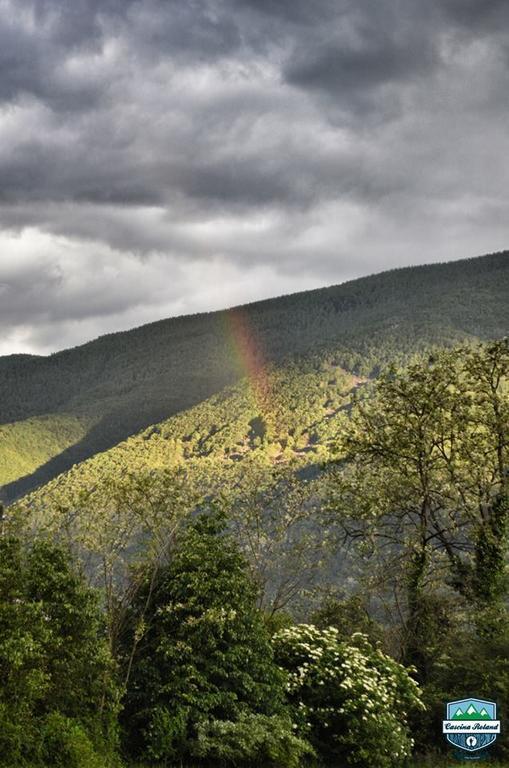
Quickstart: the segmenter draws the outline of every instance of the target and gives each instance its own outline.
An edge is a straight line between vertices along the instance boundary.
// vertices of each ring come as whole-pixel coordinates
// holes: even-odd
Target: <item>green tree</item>
[[[0,759],[8,765],[21,765],[26,760],[45,759],[56,766],[65,753],[69,758],[75,746],[84,755],[102,754],[99,764],[104,765],[115,757],[116,741],[117,692],[114,680],[114,668],[102,630],[101,616],[95,596],[75,571],[65,553],[56,546],[40,540],[27,545],[20,537],[5,535],[0,540],[0,718]],[[52,732],[53,754],[47,753],[47,740]],[[55,718],[67,727],[59,727],[55,736]],[[67,742],[58,742],[58,733],[65,737]]]
[[[486,345],[481,352],[469,351],[465,363],[465,375],[472,394],[474,410],[475,439],[488,447],[488,457],[481,457],[487,470],[491,472],[491,484],[480,485],[484,492],[480,496],[474,531],[475,549],[472,570],[465,594],[473,599],[476,607],[480,632],[486,639],[501,633],[508,635],[506,604],[507,588],[506,564],[508,551],[509,517],[509,341],[504,340]],[[475,477],[480,476],[477,470]]]
[[[487,627],[487,610],[493,627],[499,622],[501,601],[505,590],[505,562],[507,551],[507,443],[509,432],[507,378],[509,371],[509,347],[504,341],[475,348],[465,347],[435,355],[427,363],[418,361],[401,372],[391,367],[374,386],[372,397],[355,402],[351,421],[342,438],[340,455],[342,460],[335,504],[344,517],[348,535],[361,542],[362,551],[381,561],[386,587],[400,593],[397,602],[404,616],[403,655],[406,661],[416,665],[423,680],[428,676],[436,655],[434,626],[438,620],[431,595],[434,589],[453,588],[458,594],[471,600],[479,618],[479,627]]]
[[[83,571],[90,585],[100,590],[104,599],[105,621],[112,655],[116,656],[118,636],[122,629],[127,610],[134,597],[138,584],[132,577],[137,567],[150,563],[154,572],[165,558],[178,528],[200,499],[199,491],[192,487],[188,477],[184,471],[161,469],[156,471],[119,472],[117,467],[111,466],[105,453],[97,463],[97,475],[92,474],[92,482],[85,487],[71,484],[70,494],[62,497],[58,486],[41,508],[34,509],[30,500],[25,508],[21,507],[16,510],[18,514],[29,514],[33,525],[47,538],[62,537],[74,560],[84,563]]]
[[[268,633],[256,605],[257,590],[247,573],[247,565],[232,537],[225,533],[225,518],[217,513],[201,516],[180,535],[169,565],[160,568],[155,583],[150,577],[137,595],[131,614],[131,637],[126,637],[126,648],[132,647],[132,633],[139,635],[126,694],[123,720],[126,736],[126,747],[130,754],[157,762],[203,761],[209,763],[234,764],[240,760],[245,764],[288,765],[304,750],[304,745],[292,734],[290,721],[285,714],[283,691],[284,675],[275,667]],[[241,737],[248,721],[254,738]],[[275,733],[280,749],[275,748]]]
[[[381,642],[383,638],[383,629],[373,618],[370,611],[369,601],[366,594],[353,594],[349,596],[332,594],[327,596],[313,613],[311,617],[311,623],[320,629],[335,628],[338,632],[338,637],[344,641],[348,641],[356,632],[364,635],[374,642]]]
[[[321,501],[317,482],[303,480],[296,475],[298,465],[290,463],[282,468],[258,465],[253,462],[247,466],[232,492],[231,487],[221,500],[223,508],[227,509],[236,538],[251,567],[252,572],[259,589],[259,606],[271,614],[299,605],[321,579],[330,558],[332,548],[329,544],[329,532],[321,511]]]

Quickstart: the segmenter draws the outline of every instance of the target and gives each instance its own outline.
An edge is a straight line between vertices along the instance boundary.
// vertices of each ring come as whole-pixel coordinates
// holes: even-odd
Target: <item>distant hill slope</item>
[[[288,364],[268,367],[255,379],[245,378],[186,411],[180,413],[75,466],[23,498],[7,512],[9,518],[18,509],[23,520],[29,520],[31,530],[39,530],[68,542],[92,583],[108,590],[113,582],[121,592],[130,568],[148,553],[172,540],[176,518],[193,513],[198,505],[210,502],[226,505],[231,516],[231,524],[252,564],[256,563],[263,586],[264,605],[290,604],[298,611],[301,599],[309,602],[308,586],[333,577],[352,587],[360,564],[344,550],[339,556],[323,549],[334,527],[319,508],[333,477],[338,431],[347,418],[352,393],[364,382],[340,368],[332,356],[310,355]]]
[[[12,425],[0,432],[1,497],[10,500],[51,479],[77,462],[106,449],[139,430],[193,406],[248,374],[254,376],[265,364],[312,352],[320,357],[333,353],[337,364],[357,374],[368,375],[393,358],[403,358],[434,345],[447,345],[466,338],[491,339],[509,334],[509,252],[469,260],[395,270],[331,287],[259,302],[230,310],[165,320],[126,332],[105,336],[80,347],[45,357],[15,356],[0,359],[0,425]],[[51,428],[52,416],[67,422],[66,429]],[[47,439],[34,418],[44,416]],[[17,464],[12,464],[12,445],[20,455]]]
[[[352,394],[364,381],[343,370],[334,359],[310,354],[299,361],[267,369],[255,382],[246,378],[195,406],[148,428],[105,452],[99,453],[55,478],[25,498],[22,503],[26,503],[47,522],[52,512],[59,521],[63,510],[70,510],[73,519],[79,518],[82,504],[89,510],[97,497],[97,508],[108,504],[108,489],[130,477],[155,476],[169,469],[185,471],[187,488],[202,487],[213,495],[234,493],[233,489],[252,467],[288,469],[293,473],[320,467],[330,459],[340,423],[348,411]]]
[[[2,459],[0,465],[0,485],[7,484],[22,476],[32,473],[35,468],[49,461],[55,455],[79,442],[87,433],[89,425],[76,417],[63,414],[55,414],[31,417],[23,421],[0,425],[0,442]]]

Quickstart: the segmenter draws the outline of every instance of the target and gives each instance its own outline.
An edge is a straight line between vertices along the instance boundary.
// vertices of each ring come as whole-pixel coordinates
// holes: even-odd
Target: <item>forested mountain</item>
[[[1,497],[10,500],[46,481],[78,462],[108,448],[136,432],[201,402],[245,376],[258,377],[265,366],[293,359],[312,351],[316,360],[331,361],[359,376],[375,375],[380,365],[396,358],[404,358],[435,345],[449,345],[463,339],[484,339],[505,336],[509,329],[509,254],[504,252],[475,259],[395,270],[336,286],[259,302],[225,311],[164,320],[131,331],[105,336],[82,346],[46,357],[16,356],[0,358],[0,469]]]
[[[195,406],[148,428],[105,452],[99,453],[51,481],[28,497],[31,506],[43,510],[54,508],[76,510],[85,495],[89,504],[96,491],[104,503],[103,488],[121,478],[149,476],[155,477],[169,469],[185,471],[188,488],[200,486],[218,495],[227,488],[234,488],[246,472],[246,467],[291,467],[292,472],[326,461],[330,456],[341,416],[348,411],[352,394],[364,381],[344,371],[333,357],[310,355],[295,362],[264,370],[263,377],[256,379],[246,378]]]
[[[290,363],[267,367],[257,377],[245,378],[199,404],[146,429],[105,452],[99,453],[53,479],[18,502],[23,516],[58,538],[65,534],[79,558],[86,552],[87,571],[92,575],[97,564],[99,583],[103,578],[103,562],[94,563],[98,550],[112,569],[112,582],[122,579],[132,561],[144,548],[142,542],[167,540],[176,516],[191,514],[207,499],[224,506],[239,532],[244,530],[259,558],[268,559],[263,569],[268,586],[267,598],[277,604],[289,598],[303,578],[314,581],[319,569],[338,569],[337,562],[323,563],[324,555],[315,559],[313,552],[322,548],[324,535],[318,507],[309,531],[309,511],[317,504],[327,477],[326,465],[334,455],[338,432],[348,415],[352,396],[365,382],[342,369],[333,355],[310,354]],[[271,553],[265,552],[267,515],[267,507],[273,509]],[[295,540],[305,533],[306,545],[300,554]],[[263,511],[264,523],[254,518]]]

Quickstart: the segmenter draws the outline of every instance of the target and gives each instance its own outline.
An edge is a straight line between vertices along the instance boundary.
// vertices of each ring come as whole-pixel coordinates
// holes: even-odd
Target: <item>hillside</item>
[[[60,475],[18,502],[23,517],[57,537],[65,536],[83,561],[92,580],[98,567],[98,582],[103,576],[103,564],[95,562],[100,551],[112,570],[112,582],[123,581],[131,560],[143,551],[143,543],[166,541],[177,514],[185,515],[208,498],[226,504],[244,541],[248,540],[251,560],[266,559],[263,570],[267,582],[264,595],[270,603],[297,597],[293,591],[301,592],[301,582],[313,581],[325,572],[345,570],[345,581],[353,574],[353,566],[344,558],[328,560],[322,551],[325,536],[318,509],[309,528],[309,510],[316,507],[327,478],[326,464],[333,454],[340,425],[348,410],[352,393],[362,384],[362,380],[344,371],[334,358],[312,355],[293,363],[266,369],[255,379],[244,379],[194,407],[149,428]],[[270,530],[271,545],[267,551],[266,531]]]
[[[344,371],[333,358],[309,356],[297,362],[267,370],[257,379],[244,379],[192,408],[154,425],[103,453],[99,453],[57,477],[27,497],[26,502],[35,510],[40,509],[47,520],[47,510],[77,509],[82,498],[86,497],[88,505],[94,496],[102,497],[104,487],[122,478],[150,475],[154,477],[170,468],[184,470],[189,488],[202,485],[211,493],[233,487],[243,475],[247,466],[291,468],[292,472],[327,461],[336,436],[340,417],[347,411],[352,393],[362,384],[362,380]]]
[[[77,463],[172,415],[189,409],[245,376],[256,377],[264,366],[289,360],[313,351],[318,360],[333,355],[336,364],[362,377],[375,373],[379,366],[395,358],[403,358],[434,345],[447,345],[466,338],[486,339],[507,335],[509,328],[509,260],[506,252],[464,261],[395,270],[331,287],[259,302],[230,310],[165,320],[126,332],[105,336],[80,347],[46,357],[14,356],[0,359],[0,436],[1,497],[9,501],[49,480]]]
[[[0,485],[7,484],[22,476],[32,473],[38,466],[49,461],[52,457],[83,439],[87,433],[88,423],[76,417],[58,413],[54,414],[30,417],[26,420],[13,423],[0,425],[0,442],[2,453],[2,461],[0,465]]]

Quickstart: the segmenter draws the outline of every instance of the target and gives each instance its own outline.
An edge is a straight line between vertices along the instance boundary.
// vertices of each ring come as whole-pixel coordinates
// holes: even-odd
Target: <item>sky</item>
[[[399,266],[453,260],[501,250],[509,246],[509,2],[501,0],[134,0],[0,0],[0,355],[23,352],[46,354],[110,332],[169,316],[212,309],[334,283]]]

